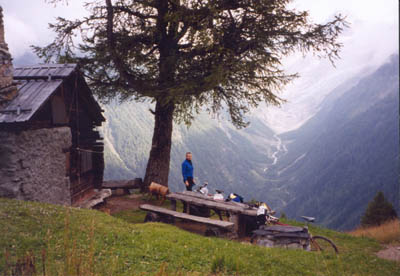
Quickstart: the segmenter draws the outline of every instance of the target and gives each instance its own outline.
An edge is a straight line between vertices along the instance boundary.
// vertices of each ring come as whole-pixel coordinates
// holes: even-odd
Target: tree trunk
[[[157,99],[155,111],[155,122],[151,148],[144,181],[144,186],[148,187],[152,181],[168,187],[168,180],[172,139],[173,121],[173,115],[175,107],[174,103],[169,101],[165,102],[162,97]],[[160,56],[158,65],[159,69],[159,76],[158,81],[159,87],[163,88],[166,97],[171,96],[167,88],[173,86],[175,73],[177,62],[176,55],[177,49],[177,42],[173,39],[176,33],[166,19],[168,12],[169,1],[155,1],[158,13],[157,20],[157,31],[160,35],[160,40],[158,46]]]
[[[152,181],[165,186],[168,186],[168,180],[172,139],[173,121],[173,114],[175,106],[172,104],[162,105],[158,99],[156,104],[155,115],[155,122],[151,148],[144,181],[144,186],[148,187]]]

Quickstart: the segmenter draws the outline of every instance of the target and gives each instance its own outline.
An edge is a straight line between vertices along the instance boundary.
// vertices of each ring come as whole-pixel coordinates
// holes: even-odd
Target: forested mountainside
[[[366,208],[368,202],[373,198],[377,191],[382,190],[389,201],[393,203],[399,213],[399,122],[399,58],[397,54],[391,58],[390,62],[384,65],[372,74],[364,78],[355,86],[338,97],[333,94],[326,98],[319,112],[310,120],[300,128],[292,132],[281,135],[282,142],[286,147],[286,151],[280,158],[278,163],[267,171],[269,179],[275,181],[275,186],[288,193],[280,203],[280,207],[291,217],[298,217],[302,215],[315,216],[319,222],[329,227],[339,229],[349,229],[358,224],[362,213]],[[270,185],[267,181],[265,186],[267,192]]]

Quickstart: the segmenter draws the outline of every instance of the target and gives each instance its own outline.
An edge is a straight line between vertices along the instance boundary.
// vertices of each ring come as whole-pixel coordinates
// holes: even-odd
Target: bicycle
[[[270,212],[267,212],[266,217],[266,225],[262,225],[259,229],[253,231],[253,234],[250,239],[251,243],[272,247],[278,246],[282,247],[303,249],[309,251],[318,251],[338,254],[339,251],[336,245],[329,239],[323,236],[316,235],[315,237],[308,232],[308,227],[299,227],[293,226],[279,222],[279,218],[272,216]],[[315,221],[315,218],[302,216],[308,223]]]
[[[328,252],[333,251],[337,254],[340,252],[334,242],[327,238],[323,236],[318,236],[320,235],[312,236],[312,234],[310,238],[311,250],[314,251],[323,251]],[[311,223],[315,221],[315,217],[301,216],[307,223],[307,227],[309,222],[310,223]]]

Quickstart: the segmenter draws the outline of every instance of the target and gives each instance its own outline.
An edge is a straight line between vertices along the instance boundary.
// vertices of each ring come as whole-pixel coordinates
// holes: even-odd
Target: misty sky
[[[290,5],[300,10],[309,10],[311,16],[315,22],[324,22],[332,18],[334,14],[340,13],[347,16],[348,20],[351,24],[351,30],[347,31],[343,39],[344,42],[351,41],[352,37],[357,37],[357,47],[366,48],[373,48],[380,52],[384,49],[388,52],[394,52],[398,43],[398,0],[383,0],[379,1],[371,0],[297,0]],[[0,0],[5,15],[6,39],[12,54],[16,57],[20,56],[26,51],[30,51],[29,45],[45,45],[53,40],[54,34],[48,28],[48,23],[54,22],[56,17],[60,16],[68,18],[79,18],[85,15],[86,11],[83,7],[84,0],[69,0],[66,6],[64,0],[56,6],[48,3],[44,0]]]
[[[310,102],[309,95],[322,90],[326,93],[342,80],[368,68],[374,68],[380,65],[393,53],[398,53],[399,42],[398,13],[399,9],[397,0],[305,0],[296,0],[290,6],[299,10],[308,10],[313,21],[317,23],[323,23],[333,18],[333,14],[340,14],[347,16],[347,21],[351,24],[351,28],[345,31],[341,37],[344,47],[341,54],[341,59],[336,64],[336,69],[327,60],[321,60],[311,57],[304,58],[296,56],[286,59],[284,63],[286,69],[290,72],[299,72],[301,77],[286,88],[282,93],[282,97],[289,100],[289,104],[278,110],[273,108],[266,116],[271,124],[291,124],[282,127],[286,129],[293,128],[309,117],[315,107],[323,97],[325,93],[320,93]],[[49,4],[44,0],[0,0],[4,15],[6,41],[13,57],[17,58],[30,51],[30,45],[44,46],[52,41],[54,34],[48,28],[48,23],[55,22],[55,17],[60,16],[70,19],[83,17],[86,13],[83,3],[88,1],[76,0],[69,0],[67,5],[62,2],[56,6]]]

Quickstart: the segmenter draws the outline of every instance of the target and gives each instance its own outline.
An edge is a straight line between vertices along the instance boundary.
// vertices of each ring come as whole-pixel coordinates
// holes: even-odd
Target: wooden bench
[[[132,189],[138,188],[142,189],[143,183],[141,178],[136,178],[132,180],[128,180],[108,181],[104,181],[102,184],[102,188],[105,189],[117,190],[118,189],[123,189],[123,190],[125,194],[129,194],[129,190]]]
[[[222,229],[226,231],[232,231],[234,228],[234,223],[226,221],[222,221],[203,217],[201,217],[175,211],[161,207],[156,206],[148,204],[142,204],[141,206],[140,204],[140,209],[151,212],[153,212],[162,216],[167,216],[184,220],[192,221],[195,222],[208,225],[208,226],[215,227]]]

